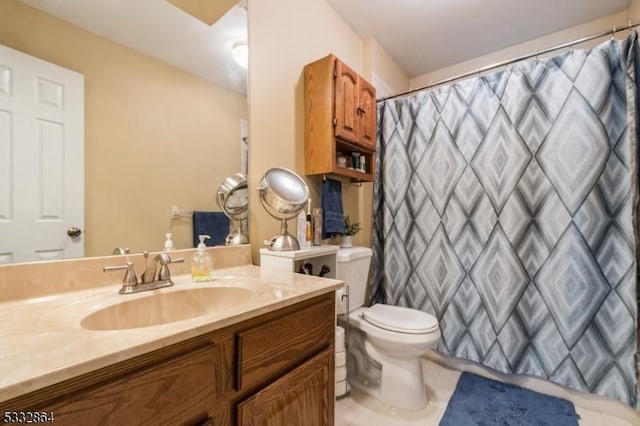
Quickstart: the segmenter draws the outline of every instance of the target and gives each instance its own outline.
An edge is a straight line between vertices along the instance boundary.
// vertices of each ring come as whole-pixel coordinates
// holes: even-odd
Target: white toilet
[[[440,338],[440,331],[437,319],[432,315],[415,309],[381,304],[376,304],[369,308],[363,307],[372,253],[371,249],[364,247],[352,247],[338,250],[336,278],[344,281],[348,288],[349,329],[347,343],[347,364],[349,383],[354,387],[394,407],[411,410],[420,409],[427,404],[422,372],[422,355],[435,346]],[[347,304],[338,299],[338,314],[346,314]]]

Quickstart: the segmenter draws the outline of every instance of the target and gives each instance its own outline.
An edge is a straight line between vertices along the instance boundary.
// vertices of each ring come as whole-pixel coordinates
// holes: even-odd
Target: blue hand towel
[[[205,239],[206,246],[224,245],[227,236],[229,232],[229,219],[223,212],[193,211],[193,246],[196,247],[199,243],[198,235],[209,235],[211,239]]]
[[[336,234],[342,234],[344,231],[344,221],[343,206],[341,188],[341,182],[330,179],[325,179],[322,184],[322,197],[321,201],[322,213],[322,238],[325,239]]]

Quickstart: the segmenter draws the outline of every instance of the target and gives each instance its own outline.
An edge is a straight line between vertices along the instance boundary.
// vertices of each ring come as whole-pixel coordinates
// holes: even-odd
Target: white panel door
[[[84,75],[0,45],[0,263],[20,262],[81,257],[84,253],[84,235],[70,236],[67,231],[73,227],[83,230],[84,224]]]

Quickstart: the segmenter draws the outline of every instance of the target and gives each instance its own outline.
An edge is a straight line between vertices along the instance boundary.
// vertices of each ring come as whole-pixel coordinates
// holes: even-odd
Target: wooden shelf
[[[343,168],[336,165],[333,173],[337,174],[337,175],[350,178],[352,181],[363,182],[368,182],[373,181],[373,173],[366,173],[356,170],[347,168]]]

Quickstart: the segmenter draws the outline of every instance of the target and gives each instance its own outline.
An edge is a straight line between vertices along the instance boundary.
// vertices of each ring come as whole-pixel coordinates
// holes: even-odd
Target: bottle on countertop
[[[301,210],[298,215],[297,222],[297,229],[296,238],[299,243],[300,249],[304,249],[307,248],[306,229],[306,222],[307,224],[306,215],[304,211],[305,210]]]
[[[209,239],[211,237],[207,235],[199,235],[200,242],[197,247],[197,249],[192,258],[191,268],[192,274],[192,281],[199,282],[211,281],[213,278],[212,274],[213,270],[213,261],[207,250],[207,247],[205,243],[205,239]]]
[[[309,199],[308,202],[308,206],[306,218],[306,247],[310,247],[312,245],[313,235],[312,221],[311,210],[311,199]]]
[[[165,234],[166,240],[164,244],[164,251],[171,251],[175,249],[172,239],[172,233],[167,233]]]
[[[312,245],[317,246],[321,245],[322,235],[322,212],[321,208],[313,208],[313,232]]]

